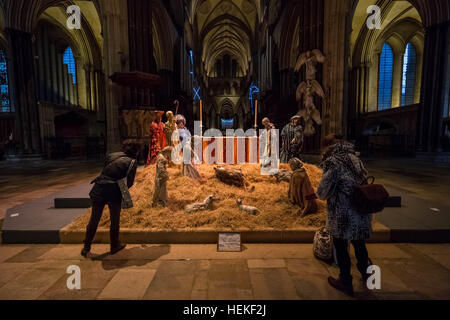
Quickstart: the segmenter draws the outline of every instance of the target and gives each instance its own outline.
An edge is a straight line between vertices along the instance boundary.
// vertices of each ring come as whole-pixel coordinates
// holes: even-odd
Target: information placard
[[[241,234],[239,233],[234,233],[226,232],[224,233],[219,233],[218,238],[217,252],[240,252],[241,250]]]

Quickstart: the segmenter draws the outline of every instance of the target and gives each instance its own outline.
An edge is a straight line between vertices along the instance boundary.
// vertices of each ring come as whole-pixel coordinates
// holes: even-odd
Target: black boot
[[[89,253],[91,249],[91,247],[87,245],[84,245],[83,250],[82,248],[81,255],[86,258],[87,258],[87,256]]]
[[[369,266],[374,265],[369,257],[367,264],[366,264],[362,266],[359,265],[357,266],[359,271],[361,275],[361,282],[362,280],[365,284],[367,281],[367,280],[370,276],[371,275],[367,273],[367,270]]]
[[[353,296],[354,292],[353,290],[353,286],[351,280],[349,281],[344,281],[340,278],[336,279],[332,277],[328,277],[328,281],[331,286],[336,289],[350,296]]]
[[[113,255],[124,249],[126,246],[126,244],[124,244],[118,243],[120,244],[113,246],[115,247],[111,246],[110,254]]]

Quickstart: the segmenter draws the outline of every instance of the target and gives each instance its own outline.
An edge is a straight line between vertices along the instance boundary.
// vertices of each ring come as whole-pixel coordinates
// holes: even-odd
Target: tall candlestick
[[[200,120],[202,126],[202,100],[200,100]]]
[[[257,127],[257,122],[258,106],[258,100],[255,100],[255,127]]]

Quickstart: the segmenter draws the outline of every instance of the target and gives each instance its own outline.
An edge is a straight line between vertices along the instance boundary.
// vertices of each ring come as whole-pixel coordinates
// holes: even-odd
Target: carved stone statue
[[[314,50],[305,52],[301,54],[300,55],[297,60],[297,62],[294,71],[297,72],[301,69],[302,66],[306,64],[306,79],[309,80],[316,80],[316,74],[317,70],[316,67],[317,63],[324,63],[326,59],[326,58],[319,49],[315,49]]]
[[[311,136],[315,134],[315,130],[313,125],[314,121],[318,126],[322,124],[321,116],[319,111],[316,107],[314,103],[314,95],[317,95],[323,99],[325,99],[325,95],[323,90],[319,83],[315,80],[308,80],[299,84],[296,94],[297,101],[301,101],[303,96],[303,107],[297,114],[304,119],[305,123],[305,127],[304,132],[305,136]]]
[[[294,70],[298,73],[303,65],[306,65],[306,80],[299,84],[296,94],[297,101],[301,101],[303,95],[303,108],[297,113],[305,120],[304,136],[310,136],[315,135],[314,122],[318,125],[322,124],[321,116],[319,110],[315,107],[314,100],[314,95],[318,95],[323,99],[325,99],[324,91],[319,83],[316,79],[317,70],[316,65],[319,63],[325,63],[326,58],[319,49],[314,49],[314,50],[301,53],[298,59]]]

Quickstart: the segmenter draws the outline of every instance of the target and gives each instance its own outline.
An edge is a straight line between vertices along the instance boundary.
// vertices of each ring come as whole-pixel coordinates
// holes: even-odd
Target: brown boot
[[[340,278],[336,279],[332,277],[328,277],[328,283],[334,288],[346,294],[347,295],[352,297],[354,293],[353,288],[352,282],[346,283],[341,279]]]

